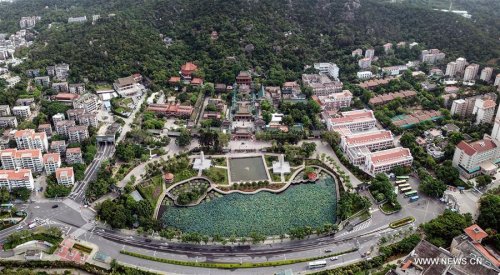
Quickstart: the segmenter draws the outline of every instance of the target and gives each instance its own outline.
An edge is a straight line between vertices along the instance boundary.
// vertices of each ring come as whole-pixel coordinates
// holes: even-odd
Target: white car
[[[338,257],[336,256],[332,257],[329,259],[332,261],[338,260]]]
[[[24,228],[23,227],[21,224],[20,226],[16,227],[16,230],[20,230]]]

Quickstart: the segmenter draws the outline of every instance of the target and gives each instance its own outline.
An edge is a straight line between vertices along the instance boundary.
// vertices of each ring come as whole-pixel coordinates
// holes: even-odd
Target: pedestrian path
[[[341,233],[335,235],[338,237],[341,237],[345,235],[351,234],[367,228],[371,225],[372,221],[372,219],[367,220],[355,226],[354,227],[351,231],[347,231],[347,230]]]

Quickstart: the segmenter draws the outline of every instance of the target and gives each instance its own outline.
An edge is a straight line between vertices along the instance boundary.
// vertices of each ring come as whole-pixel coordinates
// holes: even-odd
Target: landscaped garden
[[[335,182],[332,177],[324,175],[316,184],[304,184],[292,186],[280,194],[274,194],[267,192],[260,192],[253,195],[233,194],[211,198],[211,200],[192,207],[182,207],[168,206],[162,217],[165,227],[171,227],[179,229],[183,232],[195,232],[210,236],[219,235],[224,237],[235,236],[249,236],[253,233],[265,235],[274,235],[287,234],[293,229],[308,226],[316,228],[328,223],[336,223],[336,191]]]
[[[162,187],[163,183],[163,179],[162,176],[155,176],[150,180],[143,183],[139,184],[137,188],[141,195],[147,200],[148,200],[153,207],[156,205],[157,201],[163,190]]]
[[[215,167],[211,167],[208,169],[203,171],[203,175],[210,179],[211,180],[216,184],[221,185],[229,185],[227,173],[227,169]]]
[[[176,202],[180,205],[187,205],[195,202],[201,198],[206,192],[210,186],[209,182],[203,179],[195,179],[177,186],[170,190],[171,195],[176,198]]]

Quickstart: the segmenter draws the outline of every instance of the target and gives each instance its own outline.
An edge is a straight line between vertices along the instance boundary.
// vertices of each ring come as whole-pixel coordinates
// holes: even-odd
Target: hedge
[[[91,253],[93,249],[89,247],[76,243],[73,246],[73,248],[83,252],[89,254]]]
[[[338,253],[315,257],[307,258],[275,261],[256,263],[234,263],[212,262],[201,262],[185,261],[162,258],[155,257],[128,251],[122,250],[119,252],[122,254],[143,259],[170,264],[195,267],[210,268],[228,269],[245,268],[254,268],[276,266],[287,265],[304,262],[312,261],[331,257],[349,253],[356,251],[358,249],[352,249]]]
[[[410,216],[396,221],[389,224],[389,226],[393,229],[400,227],[415,221],[415,218]]]

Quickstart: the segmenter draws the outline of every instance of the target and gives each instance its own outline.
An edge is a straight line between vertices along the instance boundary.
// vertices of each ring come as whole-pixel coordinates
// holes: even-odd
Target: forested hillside
[[[192,0],[103,1],[99,0],[47,0],[35,1],[19,0],[6,10],[0,4],[0,32],[16,30],[18,17],[30,15],[40,15],[44,18],[36,28],[40,32],[38,42],[30,54],[35,66],[65,61],[71,64],[73,76],[86,77],[92,80],[109,80],[137,71],[151,75],[152,79],[161,82],[177,72],[180,65],[187,60],[193,60],[200,64],[207,80],[230,83],[238,71],[250,67],[273,81],[296,79],[302,71],[304,65],[317,61],[333,61],[339,64],[343,72],[352,72],[357,69],[355,63],[350,57],[350,51],[358,47],[379,46],[387,42],[416,41],[427,47],[438,48],[446,52],[449,58],[464,56],[470,61],[482,63],[500,56],[500,46],[496,38],[488,35],[481,26],[472,21],[453,14],[431,11],[427,9],[398,4],[387,4],[374,0],[271,0],[246,1]],[[96,24],[70,25],[66,23],[67,17],[98,14],[104,17],[109,13],[116,13],[115,17],[102,19]],[[159,35],[173,38],[173,44],[167,48]],[[218,31],[218,39],[213,40],[209,37],[212,31]],[[49,22],[59,22],[48,29]]]

